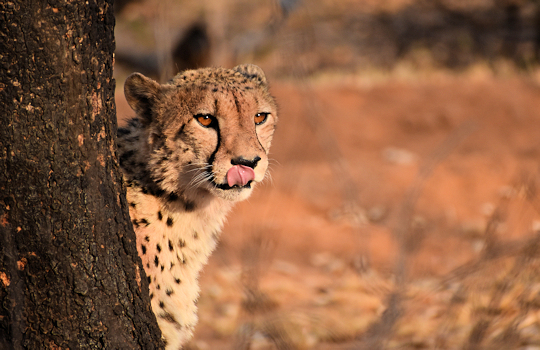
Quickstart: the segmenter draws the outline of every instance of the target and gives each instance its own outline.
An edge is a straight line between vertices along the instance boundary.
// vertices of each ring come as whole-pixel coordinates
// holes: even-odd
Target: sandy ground
[[[280,105],[280,120],[272,148],[271,179],[255,190],[253,197],[237,206],[224,229],[221,243],[202,275],[202,294],[200,300],[200,321],[192,347],[202,349],[238,348],[249,349],[306,349],[377,348],[400,349],[540,349],[540,275],[538,271],[540,216],[537,190],[540,153],[540,83],[531,75],[498,76],[481,68],[460,74],[436,73],[405,78],[390,76],[383,79],[339,75],[316,79],[272,81],[272,91]],[[132,114],[119,92],[116,100],[120,120]]]

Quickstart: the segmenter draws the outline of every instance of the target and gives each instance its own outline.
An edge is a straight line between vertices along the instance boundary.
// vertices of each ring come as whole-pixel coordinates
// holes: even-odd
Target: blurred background
[[[237,205],[224,229],[221,243],[201,277],[200,320],[191,349],[540,349],[540,203],[539,199],[540,123],[540,1],[516,0],[116,0],[116,103],[120,125],[133,115],[123,96],[123,80],[136,70],[164,83],[180,70],[208,66],[232,67],[241,63],[255,63],[265,70],[280,108],[280,119],[271,151],[270,178],[247,201]]]

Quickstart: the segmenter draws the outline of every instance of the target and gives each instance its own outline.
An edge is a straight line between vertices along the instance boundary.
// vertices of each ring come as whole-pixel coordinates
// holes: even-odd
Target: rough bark
[[[114,19],[111,0],[65,1],[14,0],[0,2],[0,146],[0,349],[155,349],[161,347],[159,330],[150,308],[146,278],[135,247],[135,236],[130,222],[120,173],[115,153],[116,123],[114,97],[115,82],[112,77],[114,41]]]

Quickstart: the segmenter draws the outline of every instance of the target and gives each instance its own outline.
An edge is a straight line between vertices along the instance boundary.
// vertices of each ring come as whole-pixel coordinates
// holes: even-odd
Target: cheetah
[[[137,249],[148,279],[152,309],[157,319],[167,350],[180,349],[192,336],[197,320],[197,302],[199,295],[198,275],[216,246],[226,216],[234,203],[245,199],[250,195],[255,184],[261,182],[265,177],[269,162],[268,154],[278,117],[276,104],[269,92],[267,80],[262,70],[254,65],[240,65],[232,69],[206,68],[181,72],[163,86],[139,73],[135,73],[127,78],[124,88],[126,99],[137,115],[123,128],[118,129],[118,154],[126,185],[129,211],[136,235]]]

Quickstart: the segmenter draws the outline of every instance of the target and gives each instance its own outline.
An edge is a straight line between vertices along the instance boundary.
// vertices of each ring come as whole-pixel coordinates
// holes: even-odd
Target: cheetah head
[[[268,84],[262,69],[253,65],[241,65],[232,69],[212,68],[183,71],[166,84],[161,85],[139,73],[132,74],[125,82],[125,93],[128,103],[137,114],[143,129],[143,152],[149,176],[161,190],[193,202],[214,196],[233,201],[243,200],[249,196],[254,185],[264,179],[268,166],[268,154],[277,120],[276,105],[268,90]]]

